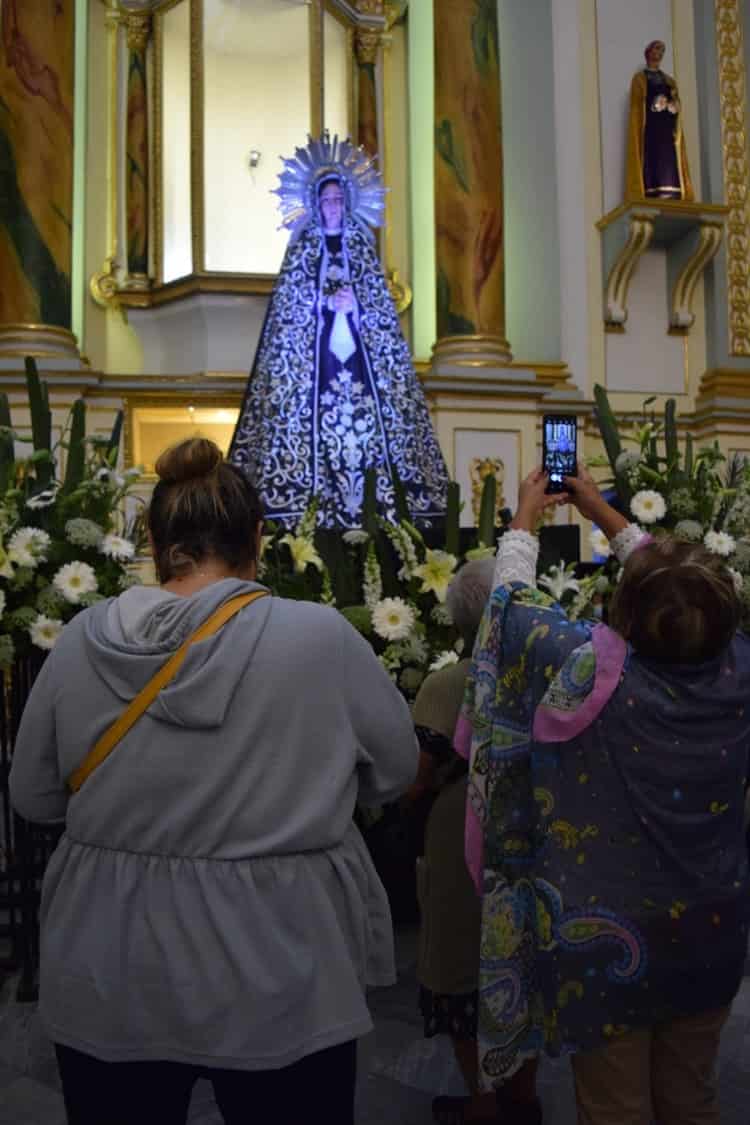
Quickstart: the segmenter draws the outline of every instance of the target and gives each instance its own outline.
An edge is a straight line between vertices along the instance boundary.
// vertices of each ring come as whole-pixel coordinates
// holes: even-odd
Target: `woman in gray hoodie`
[[[211,1078],[225,1121],[352,1122],[357,1039],[372,1028],[363,990],[395,980],[388,900],[351,816],[358,796],[366,803],[388,802],[409,786],[417,767],[417,748],[407,706],[368,646],[335,609],[263,595],[243,608],[212,636],[191,646],[177,674],[75,793],[68,783],[98,740],[180,645],[213,613],[239,594],[266,592],[255,580],[262,513],[255,490],[211,442],[197,437],[168,450],[161,458],[148,521],[160,587],[135,587],[82,613],[67,625],[34,686],[21,721],[10,780],[13,803],[21,815],[38,822],[65,821],[66,830],[45,874],[41,914],[40,1014],[55,1043],[70,1125],[169,1125],[185,1122],[193,1083],[201,1073]]]

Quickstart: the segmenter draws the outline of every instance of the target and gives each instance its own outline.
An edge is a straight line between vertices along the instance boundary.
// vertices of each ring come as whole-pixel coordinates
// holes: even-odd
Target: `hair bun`
[[[160,480],[167,484],[178,484],[209,476],[217,470],[223,460],[222,452],[214,442],[204,437],[193,437],[184,440],[170,447],[161,454],[156,462],[155,469]]]

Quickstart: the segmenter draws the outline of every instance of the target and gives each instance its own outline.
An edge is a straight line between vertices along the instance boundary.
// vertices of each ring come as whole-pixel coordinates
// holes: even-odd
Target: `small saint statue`
[[[665,43],[655,39],[645,49],[646,67],[635,74],[631,86],[627,164],[626,169],[626,200],[663,199],[690,201],[695,198],[690,178],[681,121],[682,115],[677,85],[674,79],[660,68],[665,51]]]

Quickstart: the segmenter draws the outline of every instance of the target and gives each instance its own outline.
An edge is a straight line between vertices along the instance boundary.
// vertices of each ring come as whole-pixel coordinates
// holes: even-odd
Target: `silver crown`
[[[317,193],[320,182],[328,178],[336,178],[341,182],[346,198],[347,215],[371,237],[371,227],[381,226],[385,209],[385,189],[374,158],[361,146],[354,146],[349,139],[342,141],[325,131],[319,139],[309,137],[306,148],[297,147],[294,157],[283,159],[284,168],[279,176],[280,186],[273,192],[279,196],[282,226],[290,230],[292,241],[296,239],[305,227],[319,221]]]

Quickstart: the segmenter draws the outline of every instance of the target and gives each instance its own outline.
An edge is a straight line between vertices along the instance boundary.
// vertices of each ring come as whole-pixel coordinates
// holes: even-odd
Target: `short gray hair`
[[[466,640],[472,638],[477,631],[486,605],[493,588],[493,578],[496,558],[493,556],[470,561],[459,570],[451,581],[446,596],[446,606],[457,629]]]

